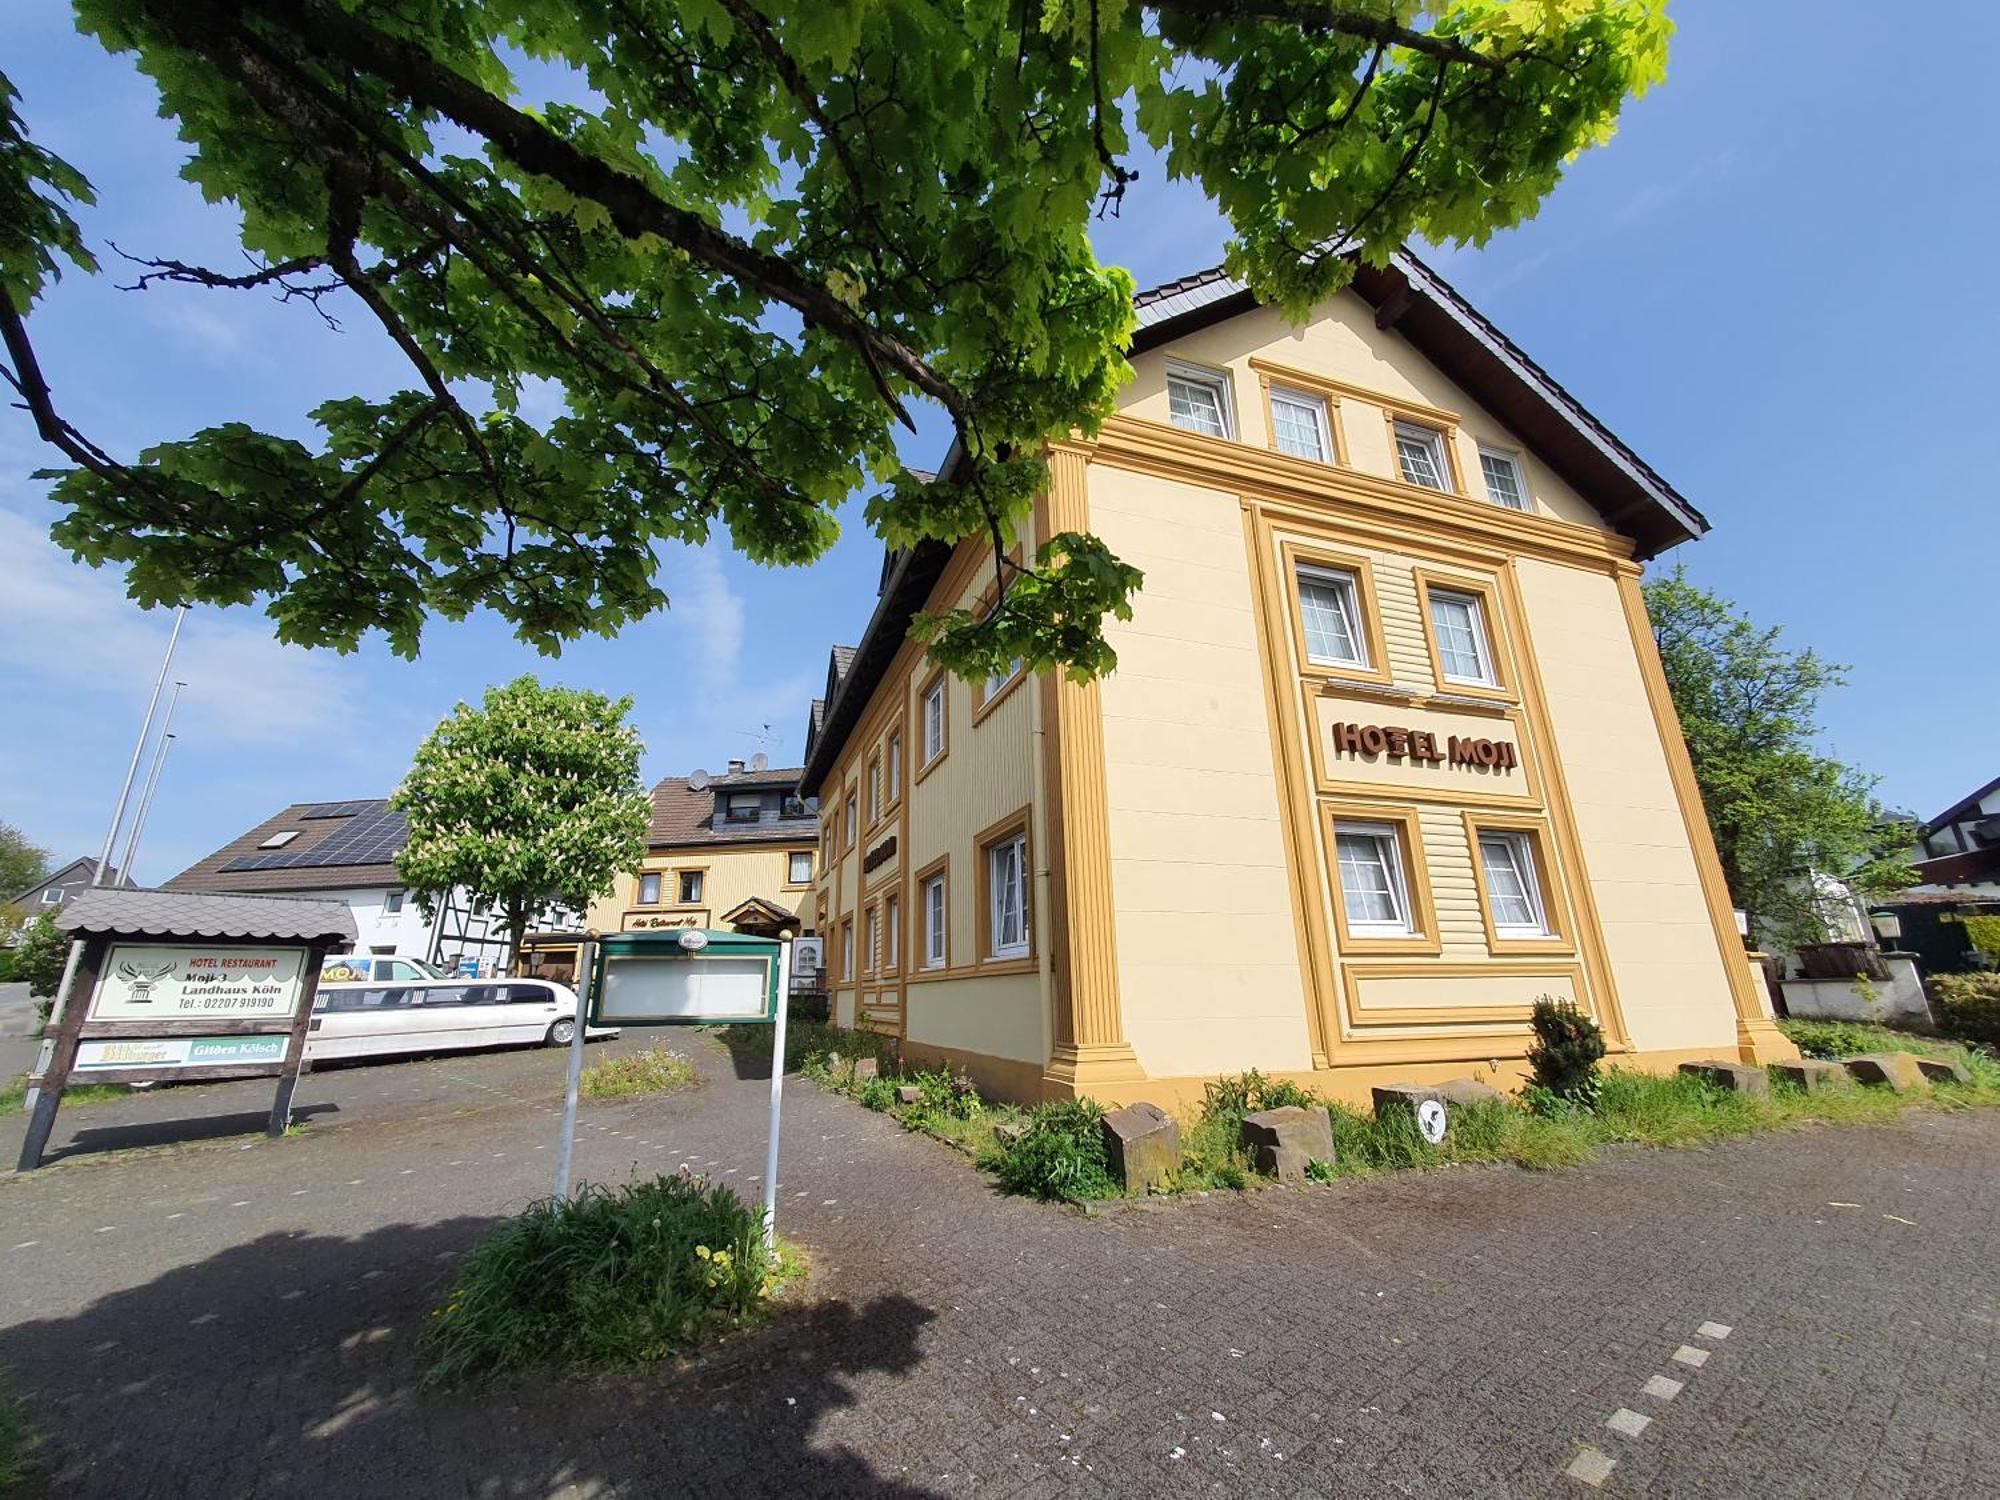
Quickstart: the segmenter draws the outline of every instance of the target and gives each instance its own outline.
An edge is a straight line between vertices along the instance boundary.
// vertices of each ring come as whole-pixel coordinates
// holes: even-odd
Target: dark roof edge
[[[1922,826],[1925,833],[1933,832],[1944,826],[1958,822],[1967,809],[1972,807],[2000,787],[2000,776],[1960,800],[1931,819]]]

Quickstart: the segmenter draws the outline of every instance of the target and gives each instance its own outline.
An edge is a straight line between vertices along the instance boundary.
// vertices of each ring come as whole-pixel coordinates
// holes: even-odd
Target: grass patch
[[[1963,1056],[1968,1050],[1952,1040],[1870,1023],[1840,1020],[1786,1019],[1777,1022],[1781,1030],[1809,1058],[1833,1059],[1877,1052],[1901,1051],[1926,1056],[1946,1057]]]
[[[789,1258],[764,1249],[760,1212],[727,1188],[677,1174],[612,1189],[589,1185],[566,1204],[550,1199],[535,1204],[490,1234],[467,1257],[443,1306],[435,1310],[424,1338],[434,1358],[430,1379],[441,1384],[464,1384],[523,1367],[587,1368],[655,1361],[688,1349],[707,1336],[738,1325],[755,1314],[793,1269]]]
[[[63,1107],[87,1105],[130,1096],[130,1090],[123,1085],[111,1084],[84,1084],[71,1087],[64,1093]],[[0,1082],[0,1113],[21,1111],[26,1097],[27,1077],[25,1073],[5,1082]]]
[[[611,1099],[673,1091],[694,1085],[700,1077],[690,1058],[682,1052],[656,1047],[606,1059],[582,1070],[579,1086],[582,1096],[593,1099]]]
[[[33,1466],[28,1453],[29,1437],[24,1405],[8,1381],[0,1374],[0,1496],[9,1493],[25,1482]]]
[[[993,1173],[1006,1191],[1050,1201],[1080,1202],[1121,1197],[1125,1190],[1113,1172],[1102,1131],[1103,1106],[1088,1098],[1042,1103],[1028,1113],[1018,1134],[992,1138],[978,1159],[981,1166]]]

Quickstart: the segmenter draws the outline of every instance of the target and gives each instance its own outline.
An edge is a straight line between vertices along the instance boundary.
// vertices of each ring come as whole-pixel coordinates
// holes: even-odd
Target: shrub
[[[877,1076],[856,1081],[853,1086],[854,1097],[867,1108],[877,1111],[889,1111],[895,1104],[896,1081],[891,1077]]]
[[[1232,1138],[1246,1116],[1271,1109],[1292,1106],[1310,1107],[1324,1102],[1317,1094],[1289,1081],[1269,1078],[1254,1069],[1232,1077],[1219,1078],[1204,1087],[1203,1119],[1226,1122],[1232,1126]]]
[[[663,1048],[650,1049],[606,1059],[584,1070],[580,1079],[580,1092],[586,1097],[597,1099],[615,1098],[674,1090],[695,1084],[699,1076],[691,1060],[685,1054]]]
[[[1947,1033],[1988,1046],[2000,1047],[2000,975],[1992,972],[1933,976],[1932,987],[1939,1027]]]
[[[27,1451],[28,1439],[27,1426],[22,1404],[7,1381],[0,1377],[0,1494],[5,1494],[26,1481],[31,1465]]]
[[[1041,1104],[1029,1113],[1024,1130],[1010,1141],[993,1143],[982,1153],[981,1164],[994,1172],[1005,1190],[1048,1200],[1079,1201],[1117,1197],[1123,1191],[1112,1170],[1101,1126],[1105,1108],[1093,1100],[1085,1098]]]
[[[1787,1020],[1779,1022],[1782,1031],[1807,1057],[1825,1059],[1847,1057],[1882,1049],[1880,1030],[1864,1023],[1835,1020]]]
[[[963,1120],[977,1119],[984,1111],[984,1104],[969,1076],[942,1070],[914,1073],[904,1081],[918,1088],[923,1096],[917,1105],[909,1107],[916,1113]]]
[[[464,1382],[527,1366],[579,1367],[656,1360],[691,1345],[707,1331],[739,1320],[757,1308],[779,1280],[781,1263],[764,1248],[760,1213],[727,1188],[679,1174],[611,1189],[589,1185],[567,1203],[544,1199],[501,1226],[471,1251],[424,1337],[435,1358],[430,1378],[443,1384]]]
[[[1598,1064],[1607,1051],[1600,1027],[1573,1004],[1544,995],[1535,1001],[1529,1021],[1536,1040],[1527,1053],[1533,1083],[1554,1097],[1588,1106],[1595,1103],[1599,1086]]]

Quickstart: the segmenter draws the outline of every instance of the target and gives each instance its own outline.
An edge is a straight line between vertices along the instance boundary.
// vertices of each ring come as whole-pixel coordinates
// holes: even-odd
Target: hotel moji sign
[[[1327,729],[1330,746],[1337,753],[1402,760],[1412,763],[1510,770],[1519,766],[1517,747],[1509,740],[1447,734],[1441,737],[1435,732],[1400,726],[1365,725],[1334,721]]]

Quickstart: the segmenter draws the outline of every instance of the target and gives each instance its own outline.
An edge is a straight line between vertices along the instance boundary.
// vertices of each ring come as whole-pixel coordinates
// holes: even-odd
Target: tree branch
[[[1461,63],[1491,71],[1503,70],[1512,59],[1511,55],[1491,55],[1458,41],[1402,25],[1390,17],[1314,0],[1143,0],[1147,8],[1213,24],[1252,22],[1295,26],[1306,32],[1332,32],[1380,44],[1400,46],[1446,63]]]

